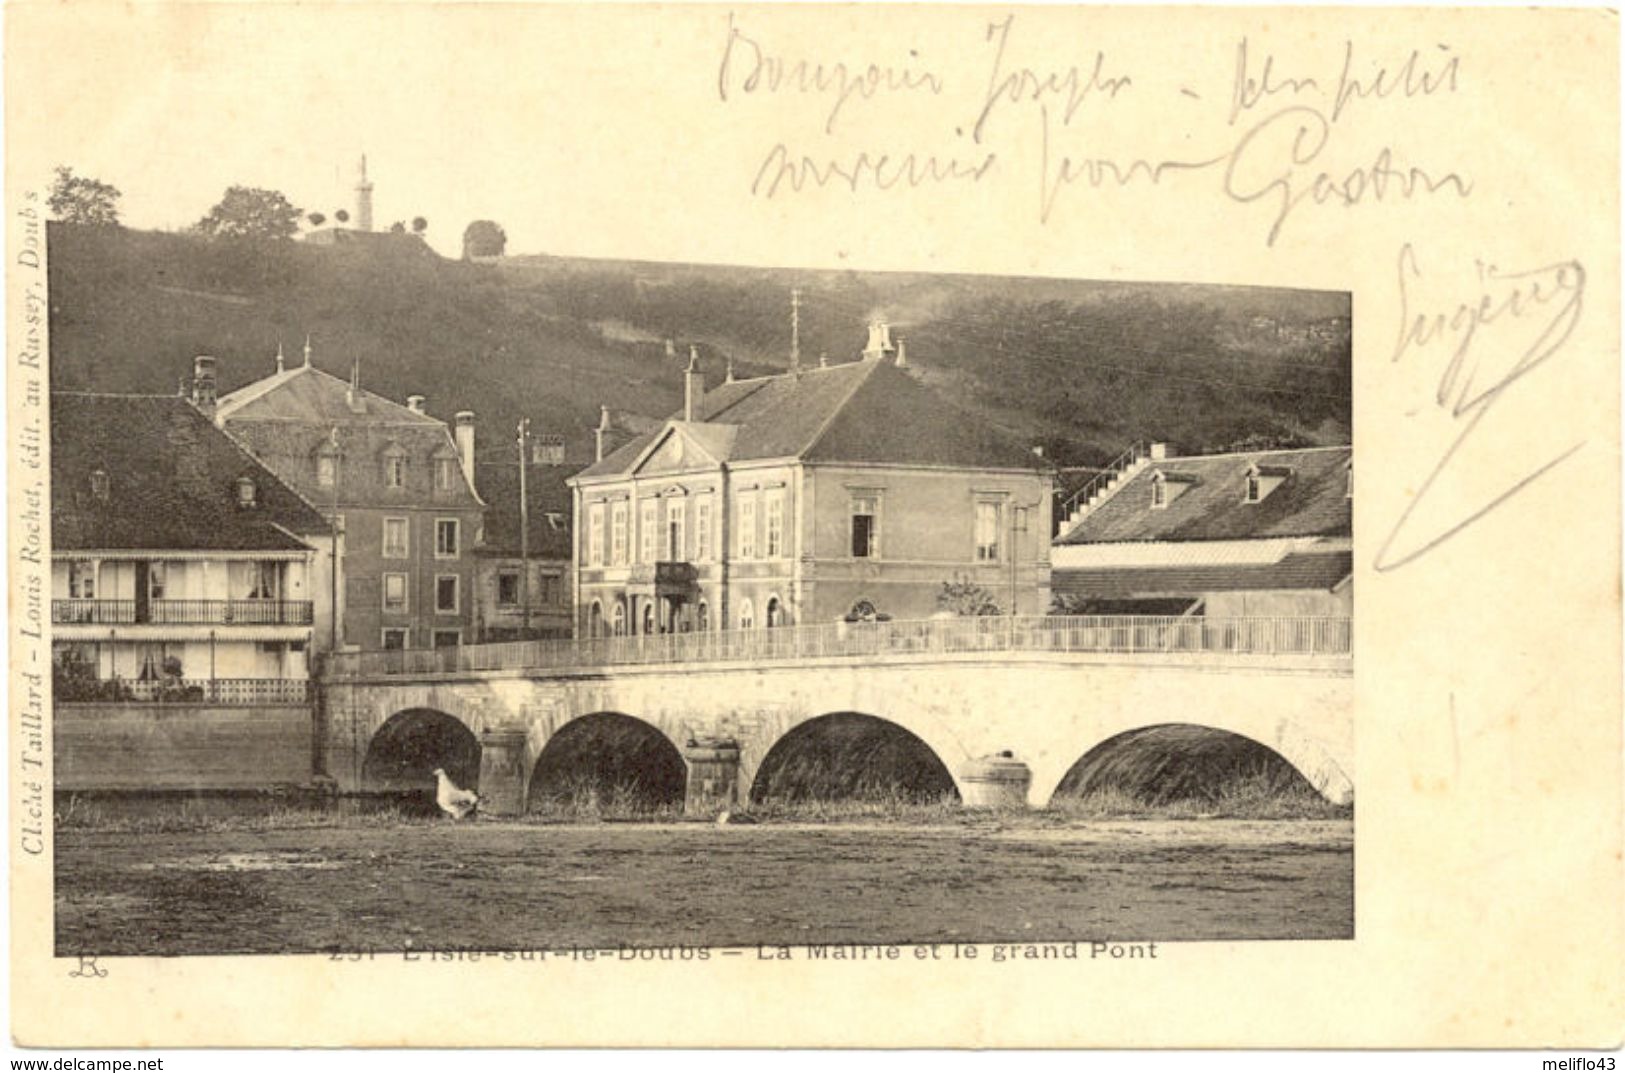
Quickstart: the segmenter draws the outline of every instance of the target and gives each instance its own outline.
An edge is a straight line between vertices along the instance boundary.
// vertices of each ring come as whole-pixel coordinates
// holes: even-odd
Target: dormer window
[[[385,486],[392,489],[401,489],[405,487],[407,463],[406,452],[397,445],[392,444],[383,451],[383,473]]]
[[[247,509],[255,507],[257,503],[257,490],[255,482],[249,477],[243,476],[236,481],[237,505],[242,509]]]
[[[1255,464],[1249,468],[1246,476],[1244,502],[1249,503],[1259,503],[1268,497],[1293,472],[1289,467]]]
[[[106,502],[110,496],[110,482],[108,474],[103,470],[99,468],[90,473],[90,488],[93,498],[101,502]]]
[[[336,450],[325,446],[316,457],[316,472],[317,482],[320,487],[329,488],[334,486],[336,482],[338,457]]]
[[[1195,483],[1195,478],[1190,475],[1159,470],[1153,473],[1151,479],[1151,509],[1164,509],[1187,490]]]
[[[439,457],[434,460],[435,486],[438,491],[451,491],[455,486],[458,463],[455,458],[447,457]]]

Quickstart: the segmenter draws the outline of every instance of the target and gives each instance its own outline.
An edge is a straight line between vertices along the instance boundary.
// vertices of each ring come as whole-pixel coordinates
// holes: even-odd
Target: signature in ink
[[[1585,268],[1576,260],[1561,261],[1522,271],[1508,272],[1481,262],[1477,265],[1478,294],[1447,309],[1418,312],[1411,308],[1410,285],[1423,276],[1420,259],[1409,242],[1399,250],[1398,281],[1402,317],[1392,361],[1399,362],[1414,352],[1441,346],[1452,346],[1438,382],[1434,403],[1461,424],[1458,434],[1417,490],[1379,550],[1373,567],[1388,572],[1420,559],[1484,517],[1580,450],[1587,442],[1582,439],[1539,461],[1501,492],[1462,516],[1420,536],[1409,533],[1412,517],[1473,438],[1482,420],[1525,376],[1554,357],[1572,335],[1582,316],[1586,277]],[[1531,342],[1502,368],[1494,368],[1478,346],[1485,328],[1517,322],[1538,330]],[[1412,538],[1396,550],[1403,535]]]

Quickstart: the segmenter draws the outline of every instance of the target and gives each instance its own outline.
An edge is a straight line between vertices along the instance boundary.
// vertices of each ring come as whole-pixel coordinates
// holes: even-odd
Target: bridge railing
[[[993,616],[862,623],[843,623],[570,640],[519,641],[436,649],[391,650],[337,653],[329,659],[330,677],[413,675],[467,671],[581,669],[607,666],[762,661],[804,658],[871,658],[915,654],[948,654],[1011,651],[1137,655],[1210,654],[1244,657],[1309,656],[1345,657],[1352,654],[1351,619],[1336,617]]]

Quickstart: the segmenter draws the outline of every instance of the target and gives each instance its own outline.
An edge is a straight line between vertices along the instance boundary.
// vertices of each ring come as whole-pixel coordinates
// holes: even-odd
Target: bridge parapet
[[[992,616],[903,621],[843,623],[586,639],[511,642],[429,650],[397,650],[338,653],[327,662],[329,678],[420,677],[426,675],[492,671],[562,672],[618,667],[659,666],[817,659],[872,660],[898,656],[967,655],[1007,652],[1102,655],[1155,658],[1181,655],[1257,661],[1260,657],[1315,657],[1338,664],[1352,657],[1352,624],[1350,618],[1325,616],[1223,618],[1147,616]]]

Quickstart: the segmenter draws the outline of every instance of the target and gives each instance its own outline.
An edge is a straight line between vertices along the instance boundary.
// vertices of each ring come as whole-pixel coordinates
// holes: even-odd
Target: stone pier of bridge
[[[403,721],[431,721],[462,728],[480,745],[463,769],[462,782],[477,781],[488,811],[523,810],[532,776],[550,741],[574,721],[602,713],[630,717],[658,731],[685,760],[690,803],[717,810],[747,804],[753,781],[768,752],[792,730],[822,716],[850,712],[886,720],[920,739],[951,773],[963,800],[986,789],[971,785],[986,758],[999,757],[1026,767],[1028,805],[1044,807],[1070,768],[1091,749],[1126,731],[1167,724],[1195,724],[1240,735],[1273,749],[1334,803],[1352,799],[1354,747],[1351,661],[1345,656],[1224,657],[1208,653],[1078,654],[1000,652],[864,659],[805,658],[768,662],[604,667],[600,669],[467,671],[332,678],[324,684],[320,762],[344,793],[398,788],[369,767],[367,754],[380,734],[402,732]]]

